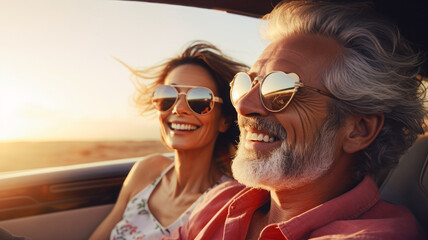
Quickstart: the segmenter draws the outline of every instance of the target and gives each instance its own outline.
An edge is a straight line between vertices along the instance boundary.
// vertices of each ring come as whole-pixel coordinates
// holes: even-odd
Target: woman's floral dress
[[[174,162],[151,184],[141,191],[133,198],[128,203],[123,215],[123,219],[118,223],[112,231],[110,237],[111,240],[150,240],[159,239],[163,235],[169,235],[174,230],[180,226],[184,225],[188,220],[190,215],[194,208],[200,201],[205,194],[209,189],[203,194],[174,222],[168,226],[162,226],[155,217],[151,213],[147,203],[150,196],[153,191],[162,178],[174,166]],[[222,176],[219,181],[215,185],[227,181],[232,179],[226,176]]]

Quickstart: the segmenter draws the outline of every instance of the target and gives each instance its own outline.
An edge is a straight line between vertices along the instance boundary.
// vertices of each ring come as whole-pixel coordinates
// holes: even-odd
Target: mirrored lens
[[[268,110],[275,111],[279,111],[283,109],[289,102],[293,96],[295,92],[295,80],[289,77],[283,72],[273,72],[266,76],[261,86],[261,96],[263,103]]]
[[[240,72],[235,75],[231,92],[231,99],[233,104],[236,104],[237,101],[251,90],[252,85],[250,76],[244,72]]]
[[[173,106],[176,101],[177,97],[177,92],[173,87],[165,85],[160,85],[162,86],[157,87],[154,93],[152,101],[156,109],[160,111],[165,111],[169,109]]]
[[[187,94],[187,101],[190,108],[195,112],[199,114],[205,114],[211,111],[212,108],[214,104],[213,99],[213,94],[209,89],[203,88],[192,88]]]

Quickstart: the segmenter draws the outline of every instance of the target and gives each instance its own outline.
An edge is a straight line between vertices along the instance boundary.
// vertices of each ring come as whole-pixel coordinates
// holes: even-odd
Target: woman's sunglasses
[[[183,85],[159,85],[155,90],[153,96],[152,101],[155,107],[159,111],[166,111],[172,108],[176,103],[178,101],[179,95],[185,95],[187,104],[190,109],[195,113],[200,114],[207,114],[213,109],[215,102],[219,103],[223,103],[223,100],[219,97],[214,96],[213,92],[209,89],[204,87],[199,87]],[[187,93],[183,92],[178,92],[177,87],[184,88],[191,88]]]
[[[331,94],[322,90],[308,86],[303,86],[303,84],[300,80],[297,74],[293,73],[287,74],[280,71],[275,71],[268,74],[263,78],[257,77],[252,81],[250,76],[244,72],[240,72],[236,74],[233,80],[230,84],[231,88],[231,100],[234,105],[254,87],[260,81],[259,95],[260,93],[260,99],[265,109],[271,112],[279,112],[286,108],[291,101],[298,89],[298,88],[303,87],[335,99],[338,99]]]

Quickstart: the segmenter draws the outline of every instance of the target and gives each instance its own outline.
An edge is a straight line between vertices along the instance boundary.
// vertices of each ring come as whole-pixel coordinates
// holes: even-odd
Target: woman
[[[162,141],[175,152],[173,160],[162,155],[150,156],[135,164],[125,181],[114,208],[92,235],[90,239],[129,239],[159,239],[161,235],[168,234],[185,223],[194,207],[205,193],[215,185],[230,179],[229,163],[234,151],[234,145],[238,140],[239,130],[235,124],[236,114],[229,97],[229,83],[237,72],[249,70],[247,66],[232,60],[211,44],[197,41],[193,43],[178,56],[168,60],[162,64],[140,71],[129,68],[139,79],[154,80],[149,86],[137,81],[137,93],[136,102],[144,113],[156,109],[160,124]]]

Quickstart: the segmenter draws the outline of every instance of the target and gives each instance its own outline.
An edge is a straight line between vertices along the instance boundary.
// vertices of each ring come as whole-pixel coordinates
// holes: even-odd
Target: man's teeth
[[[184,130],[189,131],[197,129],[197,126],[189,124],[184,124],[172,123],[171,126],[172,129],[177,130]]]
[[[271,137],[265,134],[261,133],[257,134],[258,133],[254,133],[248,132],[246,136],[246,140],[257,141],[261,142],[262,141],[268,143],[268,142],[272,142],[274,141],[274,137]]]

